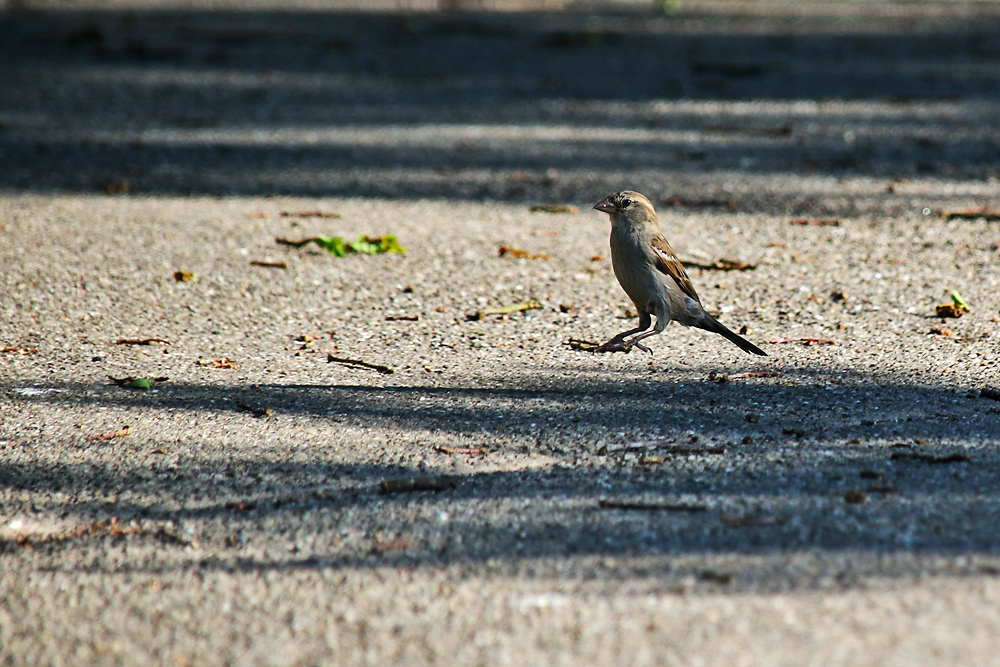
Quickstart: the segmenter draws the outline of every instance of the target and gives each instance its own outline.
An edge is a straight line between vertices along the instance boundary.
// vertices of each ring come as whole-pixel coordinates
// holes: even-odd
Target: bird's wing
[[[697,294],[680,261],[677,257],[669,243],[661,234],[654,235],[651,242],[654,252],[654,259],[656,268],[675,282],[683,293],[700,303],[700,299]]]

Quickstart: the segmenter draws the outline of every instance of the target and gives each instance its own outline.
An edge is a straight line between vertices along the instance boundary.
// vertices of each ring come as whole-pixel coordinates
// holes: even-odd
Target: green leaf
[[[313,241],[321,248],[339,257],[345,257],[348,251],[342,237],[317,236]]]
[[[407,251],[399,245],[395,235],[388,234],[378,237],[372,237],[361,235],[354,241],[347,242],[341,237],[318,236],[307,240],[307,242],[313,242],[321,248],[339,257],[344,257],[349,253],[372,254],[378,254],[390,252],[402,254]]]
[[[399,244],[395,236],[391,234],[386,234],[379,238],[379,242],[381,246],[380,252],[390,252],[400,254],[406,254],[406,249]]]
[[[370,240],[362,234],[358,239],[347,244],[347,246],[351,251],[363,254],[376,254],[384,251],[381,248],[380,239],[374,239]]]
[[[968,306],[957,291],[952,291],[950,296],[955,306],[969,310]]]
[[[150,382],[149,378],[143,378],[134,378],[122,384],[123,387],[133,389],[150,389]]]

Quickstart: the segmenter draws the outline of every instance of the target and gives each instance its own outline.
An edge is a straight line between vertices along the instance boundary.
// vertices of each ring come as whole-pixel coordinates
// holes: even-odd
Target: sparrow
[[[695,289],[671,246],[659,229],[654,207],[645,195],[632,191],[622,191],[610,195],[595,205],[595,209],[609,214],[611,222],[610,244],[613,270],[618,282],[637,309],[639,322],[637,327],[621,333],[594,349],[595,352],[627,351],[633,347],[652,354],[651,349],[639,342],[650,336],[660,334],[673,319],[685,326],[697,327],[723,336],[746,352],[766,356],[764,351],[724,326],[705,310]],[[655,327],[649,331],[653,315],[656,319]]]

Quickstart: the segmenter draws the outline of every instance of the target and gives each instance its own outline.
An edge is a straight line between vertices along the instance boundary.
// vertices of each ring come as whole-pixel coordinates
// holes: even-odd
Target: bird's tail
[[[705,321],[702,328],[712,332],[720,334],[746,352],[763,356],[768,356],[765,352],[755,345],[741,336],[733,332],[713,318],[709,318],[709,321]]]

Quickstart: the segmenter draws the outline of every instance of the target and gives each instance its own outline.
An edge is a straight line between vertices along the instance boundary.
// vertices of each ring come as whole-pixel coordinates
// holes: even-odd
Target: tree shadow
[[[67,11],[0,15],[0,58],[9,79],[0,110],[0,190],[159,194],[357,196],[527,200],[592,198],[592,192],[618,188],[624,171],[664,175],[733,172],[733,178],[775,174],[910,176],[981,179],[996,174],[1000,145],[995,141],[1000,80],[1000,18],[988,15],[921,29],[884,33],[851,24],[812,19],[811,30],[770,21],[753,30],[726,31],[728,17],[700,18],[702,25],[671,17],[562,14],[413,15],[404,13]],[[788,205],[749,200],[747,208]]]
[[[558,384],[526,381],[518,388],[334,385],[201,386],[169,383],[155,394],[94,385],[63,385],[64,392],[17,398],[16,402],[76,409],[121,408],[222,419],[188,447],[161,435],[129,445],[131,455],[110,465],[93,444],[79,462],[7,462],[0,466],[0,480],[13,500],[25,491],[43,510],[63,515],[193,525],[204,548],[199,554],[180,558],[155,550],[109,567],[153,572],[193,566],[231,570],[479,565],[544,576],[572,563],[615,558],[613,569],[673,586],[691,575],[718,584],[771,588],[818,585],[820,574],[810,567],[794,577],[783,563],[794,556],[814,562],[849,562],[853,577],[905,577],[919,571],[964,574],[987,571],[1000,554],[996,523],[1000,515],[1000,407],[980,398],[884,377],[803,371],[787,373],[782,383],[692,380],[666,382],[631,376],[614,384],[607,376]],[[296,437],[291,426],[305,419],[329,428],[329,439],[301,456],[283,457],[275,443]],[[383,493],[382,482],[419,477],[446,481],[438,491]],[[434,450],[432,445],[450,438],[461,446],[486,449],[485,456]],[[275,413],[261,421],[244,411],[246,404],[271,408]],[[260,424],[277,419],[278,440],[269,440]],[[955,571],[952,560],[972,554],[979,559]],[[63,545],[38,546],[55,562]],[[385,460],[417,451],[419,463]],[[85,490],[94,502],[69,501]],[[278,543],[292,548],[253,548]]]

